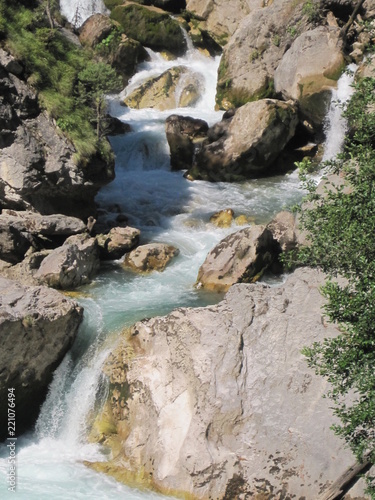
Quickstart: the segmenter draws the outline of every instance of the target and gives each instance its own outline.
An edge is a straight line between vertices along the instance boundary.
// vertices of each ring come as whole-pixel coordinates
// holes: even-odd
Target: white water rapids
[[[151,61],[141,65],[129,88],[134,88],[147,78],[159,74],[171,66],[181,64],[203,75],[205,82],[205,93],[195,108],[170,110],[163,113],[152,109],[132,110],[119,106],[119,96],[114,97],[110,103],[111,113],[131,125],[133,132],[111,139],[116,155],[116,179],[98,194],[97,200],[107,219],[115,218],[120,210],[128,216],[130,225],[142,230],[142,242],[160,241],[172,244],[179,248],[180,254],[163,273],[155,273],[148,276],[137,276],[109,263],[92,284],[83,288],[84,296],[79,300],[85,309],[85,319],[73,348],[56,372],[34,433],[19,438],[17,445],[17,498],[26,500],[107,499],[144,500],[162,498],[158,495],[130,489],[103,475],[95,473],[82,464],[83,460],[107,460],[106,450],[87,442],[86,432],[90,417],[96,411],[97,395],[105,397],[105,385],[102,380],[101,367],[120,330],[140,319],[166,313],[179,306],[196,306],[217,302],[221,296],[197,290],[193,287],[199,267],[210,249],[226,235],[241,228],[219,229],[209,224],[209,217],[218,210],[230,207],[238,214],[244,214],[255,219],[256,223],[265,222],[285,206],[289,206],[300,200],[302,194],[296,173],[237,184],[211,183],[200,181],[190,182],[183,178],[182,172],[170,172],[169,153],[164,130],[165,117],[173,113],[202,118],[212,124],[220,120],[221,114],[214,111],[217,71],[219,60],[207,57],[190,47],[186,55],[177,61],[167,62],[161,56],[150,51]],[[13,498],[7,490],[7,449],[0,456],[0,499]],[[61,0],[62,10],[71,14],[76,10],[77,1]]]

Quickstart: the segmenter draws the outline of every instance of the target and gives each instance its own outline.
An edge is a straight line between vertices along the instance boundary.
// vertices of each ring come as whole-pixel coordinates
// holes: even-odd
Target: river
[[[91,285],[83,287],[79,302],[85,307],[85,318],[74,346],[56,372],[34,432],[17,438],[17,499],[33,500],[50,499],[113,499],[140,500],[164,498],[158,495],[130,489],[103,475],[95,473],[82,464],[83,460],[107,460],[107,452],[101,446],[87,442],[87,429],[98,400],[105,395],[105,385],[101,371],[101,366],[122,329],[145,317],[165,314],[179,306],[199,306],[217,302],[222,296],[197,290],[193,286],[200,266],[209,250],[226,235],[241,228],[219,229],[209,223],[209,217],[218,210],[230,207],[238,214],[244,214],[254,219],[256,223],[266,222],[280,210],[299,201],[303,195],[296,171],[286,175],[237,184],[211,183],[202,181],[188,182],[180,172],[170,172],[169,153],[164,130],[165,118],[173,113],[202,118],[212,124],[221,119],[221,112],[214,111],[216,82],[219,58],[206,57],[189,45],[187,53],[177,61],[166,61],[159,54],[149,51],[152,60],[141,65],[137,74],[130,83],[130,88],[134,88],[147,78],[161,73],[173,65],[181,64],[203,75],[205,83],[204,95],[195,108],[170,110],[161,112],[150,109],[133,110],[119,106],[121,96],[113,96],[110,101],[110,113],[131,125],[132,133],[110,139],[116,155],[116,179],[99,192],[97,201],[105,218],[116,218],[119,210],[129,216],[129,224],[142,230],[141,242],[160,241],[175,245],[181,253],[164,272],[141,277],[125,271],[116,264],[108,263]],[[13,498],[7,490],[6,476],[8,469],[5,451],[0,458],[0,498]],[[63,12],[73,17],[79,5],[83,5],[84,1],[63,0],[61,4]],[[328,133],[334,135],[339,126],[332,126],[328,116]],[[103,8],[95,1],[93,10]]]

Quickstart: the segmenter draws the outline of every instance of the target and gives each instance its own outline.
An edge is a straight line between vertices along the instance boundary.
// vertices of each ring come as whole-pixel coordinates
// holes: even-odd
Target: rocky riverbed
[[[318,339],[338,334],[321,313],[322,299],[318,289],[324,277],[317,270],[297,269],[280,288],[255,284],[268,271],[281,274],[280,253],[307,243],[290,211],[253,221],[251,213],[238,213],[236,206],[214,206],[209,194],[230,189],[228,184],[290,174],[295,162],[308,156],[319,163],[325,138],[325,120],[332,90],[348,62],[361,64],[366,46],[375,37],[371,26],[375,4],[368,0],[350,26],[347,23],[355,3],[327,1],[316,3],[275,0],[267,5],[257,0],[235,2],[210,1],[105,2],[109,10],[88,17],[81,27],[60,26],[59,29],[78,46],[88,47],[101,60],[109,61],[126,86],[125,93],[111,101],[113,114],[122,117],[108,120],[108,133],[118,154],[117,168],[142,156],[143,167],[110,201],[105,200],[105,188],[114,178],[114,163],[92,155],[85,166],[76,161],[74,145],[66,139],[56,120],[45,112],[20,58],[4,43],[0,49],[0,349],[3,351],[0,388],[4,397],[10,384],[18,389],[20,416],[19,430],[29,429],[37,416],[54,371],[72,345],[82,319],[82,308],[57,290],[71,290],[89,284],[108,260],[116,273],[128,273],[135,280],[170,271],[175,263],[189,255],[190,247],[206,237],[204,228],[218,220],[218,235],[190,285],[195,295],[205,290],[228,293],[219,304],[205,308],[179,308],[168,315],[140,321],[120,336],[120,342],[109,356],[103,370],[110,391],[102,409],[99,395],[89,439],[105,444],[113,451],[108,463],[91,460],[90,466],[131,484],[190,499],[294,498],[319,499],[338,478],[348,475],[355,460],[329,428],[332,423],[332,413],[323,395],[328,386],[308,369],[300,349]],[[154,117],[161,123],[169,144],[166,153],[159,138],[153,140],[149,121],[141,133],[134,109]],[[166,197],[150,202],[166,189],[149,166],[155,161],[166,161],[174,176]],[[194,232],[189,243],[174,233],[168,217],[181,215],[185,230]],[[214,58],[221,54],[215,96],[211,96],[209,72]],[[345,485],[346,498],[365,498],[360,480],[352,490]],[[121,142],[138,146],[124,159]],[[362,75],[373,76],[373,63],[362,65]],[[205,101],[214,97],[218,114],[214,115]],[[182,192],[174,179],[187,179]],[[244,184],[232,184],[240,197]],[[191,198],[199,199],[199,208],[191,208]],[[147,197],[138,187],[146,186]],[[149,138],[139,141],[140,133]]]

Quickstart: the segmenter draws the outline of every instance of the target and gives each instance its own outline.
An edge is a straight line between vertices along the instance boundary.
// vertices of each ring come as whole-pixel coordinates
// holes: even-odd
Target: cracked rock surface
[[[109,403],[117,431],[117,455],[113,461],[117,468],[135,472],[141,470],[152,484],[163,491],[184,491],[199,499],[248,498],[288,498],[315,499],[356,460],[329,428],[334,421],[328,400],[321,398],[328,388],[326,381],[308,368],[301,351],[304,346],[338,333],[335,327],[324,320],[321,308],[323,301],[319,291],[324,276],[317,271],[305,268],[295,271],[282,286],[235,284],[218,305],[201,308],[180,308],[168,315],[138,322],[110,357],[105,369],[110,381]]]

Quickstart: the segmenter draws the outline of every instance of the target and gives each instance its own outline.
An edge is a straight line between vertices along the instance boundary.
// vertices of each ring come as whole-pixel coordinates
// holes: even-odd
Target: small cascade
[[[95,13],[109,13],[105,6],[102,0],[60,0],[60,11],[74,27],[79,28],[84,22],[88,18]]]
[[[186,42],[187,52],[186,50],[186,55],[193,54],[196,50],[193,44],[192,40],[189,36],[186,30],[181,26],[182,27],[180,27],[183,34],[184,38]]]
[[[353,84],[355,73],[358,67],[354,64],[350,64],[338,81],[337,88],[332,91],[332,97],[330,107],[325,122],[325,128],[326,140],[324,146],[324,153],[322,162],[333,160],[342,150],[347,130],[347,121],[343,116],[343,112],[348,102],[354,91],[352,84]]]

